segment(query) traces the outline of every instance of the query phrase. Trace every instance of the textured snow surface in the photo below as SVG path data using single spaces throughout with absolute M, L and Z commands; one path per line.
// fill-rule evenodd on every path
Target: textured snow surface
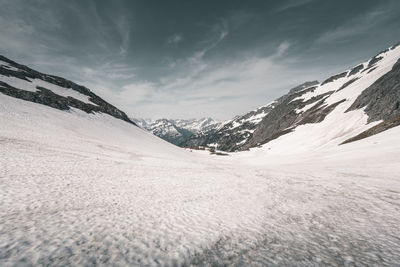
M 90 115 L 75 109 L 67 112 L 5 96 L 0 94 L 0 265 L 106 265 L 221 265 L 225 264 L 248 265 L 397 265 L 400 261 L 400 163 L 400 127 L 360 141 L 341 146 L 327 147 L 303 154 L 289 154 L 269 153 L 266 147 L 221 157 L 186 151 L 169 144 L 138 128 L 104 114 Z

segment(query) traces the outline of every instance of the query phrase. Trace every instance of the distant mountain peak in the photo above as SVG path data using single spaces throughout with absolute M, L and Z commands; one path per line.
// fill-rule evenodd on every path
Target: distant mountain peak
M 205 117 L 198 119 L 167 119 L 165 118 L 153 120 L 151 119 L 141 119 L 133 118 L 132 120 L 143 129 L 144 129 L 165 140 L 176 145 L 180 145 L 186 142 L 188 138 L 195 134 L 217 127 L 220 123 L 209 117 Z

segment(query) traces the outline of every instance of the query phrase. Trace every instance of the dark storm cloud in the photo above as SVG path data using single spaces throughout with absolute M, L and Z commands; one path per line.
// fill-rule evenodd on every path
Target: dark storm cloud
M 291 87 L 310 79 L 321 79 L 370 57 L 376 53 L 400 40 L 400 1 L 350 1 L 308 0 L 266 1 L 98 1 L 81 0 L 68 1 L 0 0 L 0 53 L 37 69 L 65 77 L 84 84 L 133 116 L 148 117 L 191 117 L 210 116 L 225 119 L 265 104 L 284 93 Z

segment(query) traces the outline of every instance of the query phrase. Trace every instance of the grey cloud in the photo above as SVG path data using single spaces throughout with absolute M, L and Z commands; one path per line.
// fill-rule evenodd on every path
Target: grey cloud
M 284 93 L 291 87 L 306 80 L 322 79 L 365 59 L 400 40 L 400 2 L 395 0 L 380 1 L 374 0 L 335 1 L 301 0 L 242 1 L 236 0 L 204 1 L 161 1 L 157 2 L 120 0 L 116 1 L 94 0 L 47 1 L 43 0 L 0 0 L 0 54 L 44 72 L 62 76 L 85 85 L 132 116 L 153 117 L 198 117 L 211 116 L 220 119 L 226 119 L 265 104 Z

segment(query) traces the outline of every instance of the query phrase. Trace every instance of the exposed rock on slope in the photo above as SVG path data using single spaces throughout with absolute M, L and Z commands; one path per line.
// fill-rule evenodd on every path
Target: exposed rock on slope
M 247 148 L 262 144 L 267 140 L 270 141 L 282 135 L 290 132 L 298 125 L 309 123 L 316 123 L 322 121 L 325 117 L 338 103 L 328 106 L 324 105 L 324 99 L 333 93 L 333 91 L 329 91 L 323 94 L 317 95 L 312 97 L 306 101 L 297 98 L 308 92 L 314 92 L 317 86 L 313 86 L 303 90 L 287 95 L 284 100 L 271 111 L 263 120 L 257 128 L 252 137 L 243 147 Z M 311 107 L 307 110 L 301 110 L 307 107 L 305 106 Z
M 319 123 L 323 121 L 325 117 L 340 105 L 350 106 L 346 111 L 363 110 L 368 115 L 367 120 L 368 123 L 380 120 L 392 119 L 392 120 L 375 127 L 373 130 L 369 130 L 350 139 L 344 142 L 353 141 L 382 131 L 395 126 L 397 121 L 391 118 L 400 114 L 400 64 L 398 59 L 400 56 L 400 52 L 396 45 L 380 53 L 368 61 L 353 68 L 349 71 L 342 72 L 327 79 L 320 85 L 308 91 L 300 91 L 297 96 L 292 96 L 288 99 L 277 106 L 266 116 L 257 128 L 252 137 L 242 148 L 244 149 L 253 147 L 273 140 L 284 134 L 288 134 L 301 125 L 313 123 Z M 345 126 L 345 115 L 341 112 L 336 112 L 337 128 L 343 127 L 343 131 L 358 133 L 362 126 Z M 339 120 L 341 116 L 344 120 Z M 311 132 L 313 128 L 309 128 Z M 336 138 L 340 138 L 339 134 Z
M 360 95 L 347 111 L 349 111 L 366 107 L 364 110 L 368 115 L 368 121 L 370 122 L 380 120 L 385 120 L 393 117 L 400 114 L 400 58 L 389 73 L 387 73 L 380 78 L 372 85 L 363 91 Z
M 230 151 L 235 151 L 240 149 L 248 140 L 252 138 L 254 132 L 262 120 L 272 112 L 274 111 L 276 107 L 284 103 L 288 102 L 288 99 L 292 99 L 301 91 L 312 90 L 318 83 L 318 81 L 310 81 L 302 84 L 290 90 L 289 93 L 269 104 L 252 111 L 242 116 L 238 116 L 224 123 L 219 127 L 206 132 L 202 132 L 189 138 L 183 145 L 188 147 L 201 146 L 209 146 L 218 148 L 219 150 Z
M 329 143 L 337 145 L 347 140 L 357 140 L 362 136 L 366 137 L 370 135 L 398 125 L 396 119 L 400 112 L 400 47 L 396 45 L 385 50 L 369 60 L 350 69 L 330 77 L 320 84 L 315 82 L 304 84 L 289 91 L 289 93 L 276 100 L 272 104 L 262 107 L 263 113 L 257 117 L 256 123 L 247 123 L 246 117 L 250 114 L 257 114 L 258 109 L 243 116 L 237 117 L 214 130 L 193 136 L 185 143 L 187 146 L 198 145 L 217 147 L 219 150 L 232 151 L 244 150 L 264 144 L 283 137 L 288 138 L 288 142 L 278 143 L 287 145 L 293 142 L 302 142 L 304 145 L 314 143 L 319 146 Z M 376 126 L 378 120 L 385 120 L 380 126 Z M 301 126 L 301 134 L 296 131 Z
M 360 134 L 345 141 L 342 144 L 348 143 L 362 139 L 400 125 L 400 58 L 393 67 L 391 71 L 381 77 L 372 85 L 362 92 L 360 96 L 356 100 L 346 112 L 362 108 L 368 115 L 368 121 L 371 122 L 380 120 L 384 120 L 377 125 L 361 133 Z
M 0 92 L 7 95 L 21 99 L 45 105 L 62 110 L 68 110 L 72 107 L 90 113 L 99 112 L 108 114 L 114 117 L 134 124 L 125 113 L 105 101 L 96 95 L 87 88 L 76 84 L 66 79 L 41 73 L 19 64 L 0 55 Z

